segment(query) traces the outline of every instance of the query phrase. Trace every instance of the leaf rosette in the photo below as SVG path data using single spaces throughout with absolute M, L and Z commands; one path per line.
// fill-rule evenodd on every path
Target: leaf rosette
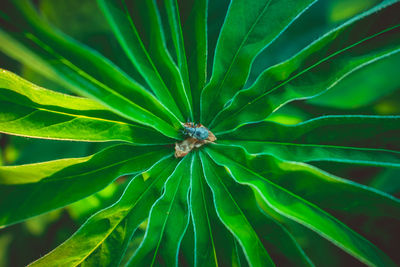
M 93 10 L 107 26 L 106 35 L 116 46 L 109 51 L 98 45 L 95 49 L 51 24 L 41 11 L 44 7 L 29 1 L 6 1 L 0 12 L 0 51 L 40 76 L 67 90 L 72 94 L 61 93 L 38 86 L 3 68 L 0 73 L 0 132 L 24 137 L 82 142 L 104 142 L 107 148 L 89 156 L 14 166 L 0 166 L 0 226 L 8 226 L 68 205 L 92 195 L 115 182 L 118 177 L 128 177 L 124 191 L 115 203 L 96 212 L 66 241 L 29 266 L 151 266 L 155 265 L 234 266 L 311 266 L 319 262 L 313 244 L 330 249 L 332 244 L 368 266 L 393 266 L 400 262 L 399 256 L 390 249 L 397 240 L 387 232 L 384 240 L 374 244 L 370 232 L 354 224 L 354 218 L 363 218 L 376 227 L 383 220 L 391 225 L 400 225 L 400 201 L 394 194 L 347 177 L 342 178 L 323 169 L 324 164 L 348 164 L 397 170 L 400 166 L 400 116 L 369 113 L 358 107 L 372 103 L 383 86 L 358 100 L 355 114 L 343 111 L 343 107 L 352 107 L 349 99 L 337 104 L 336 89 L 345 84 L 357 87 L 361 77 L 372 80 L 376 73 L 386 74 L 400 56 L 400 2 L 388 0 L 376 4 L 334 27 L 280 63 L 255 71 L 267 50 L 297 24 L 317 5 L 314 0 L 206 1 L 148 1 L 98 0 Z M 326 111 L 312 113 L 294 125 L 276 118 L 290 115 L 285 113 L 286 106 L 297 110 L 303 104 L 315 111 L 326 106 Z M 393 74 L 384 86 L 393 92 L 392 84 L 400 80 Z M 335 101 L 323 96 L 328 90 Z M 194 133 L 203 131 L 204 139 Z M 180 133 L 185 129 L 189 136 Z

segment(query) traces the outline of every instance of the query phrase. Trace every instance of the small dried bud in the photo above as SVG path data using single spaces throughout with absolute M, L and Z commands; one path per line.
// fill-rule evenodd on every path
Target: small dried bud
M 205 127 L 200 124 L 195 127 L 201 127 L 205 128 L 208 132 L 208 136 L 206 139 L 202 140 L 197 139 L 193 137 L 189 137 L 184 140 L 180 142 L 175 143 L 175 157 L 178 158 L 186 156 L 189 152 L 195 148 L 199 148 L 204 145 L 210 143 L 212 143 L 217 140 L 217 139 L 214 134 Z M 188 127 L 194 125 L 191 123 L 185 123 L 184 125 Z

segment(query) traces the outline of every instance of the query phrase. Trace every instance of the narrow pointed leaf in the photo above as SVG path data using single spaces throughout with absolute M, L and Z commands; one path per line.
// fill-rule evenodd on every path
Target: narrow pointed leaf
M 133 233 L 144 219 L 148 216 L 151 206 L 161 193 L 162 186 L 167 178 L 172 172 L 178 162 L 170 157 L 158 162 L 148 170 L 138 175 L 132 180 L 119 200 L 113 205 L 97 213 L 88 219 L 73 236 L 48 254 L 31 264 L 30 266 L 42 266 L 46 265 L 69 266 L 76 266 L 80 264 L 84 266 L 103 265 L 109 265 L 118 266 Z
M 212 162 L 202 152 L 200 155 L 206 180 L 213 193 L 214 199 L 214 204 L 218 215 L 220 219 L 236 238 L 243 249 L 250 266 L 275 266 L 256 233 L 253 226 L 243 212 L 235 200 L 235 196 L 231 193 L 226 180 L 226 172 Z
M 207 185 L 206 185 L 201 163 L 198 154 L 196 153 L 194 162 L 192 168 L 191 206 L 191 214 L 193 222 L 195 238 L 195 247 L 194 251 L 195 255 L 195 266 L 218 266 L 215 244 L 215 234 L 210 219 L 209 211 L 212 200 L 209 195 Z
M 237 253 L 237 249 L 242 250 L 239 244 L 235 244 L 237 241 L 235 237 L 231 233 L 220 220 L 217 215 L 213 204 L 214 219 L 212 224 L 215 231 L 215 244 L 217 251 L 217 256 L 218 266 L 234 266 L 237 261 L 236 257 Z M 243 250 L 242 253 L 243 255 Z
M 225 169 L 225 171 L 220 174 L 226 174 L 222 178 L 235 200 L 236 203 L 246 217 L 249 222 L 253 227 L 255 232 L 273 260 L 277 265 L 292 266 L 312 266 L 311 262 L 287 230 L 277 222 L 267 215 L 262 213 L 259 209 L 253 193 L 251 189 L 238 184 L 232 181 Z
M 231 188 L 233 188 L 233 195 L 240 196 L 236 198 L 238 204 L 245 213 L 246 216 L 254 227 L 257 234 L 259 236 L 275 264 L 278 266 L 313 266 L 311 261 L 299 245 L 285 227 L 268 215 L 262 212 L 257 203 L 254 195 L 250 188 L 237 184 Z
M 342 109 L 342 110 L 353 109 L 368 108 L 377 104 L 382 99 L 394 93 L 398 88 L 398 79 L 400 71 L 397 67 L 398 63 L 400 60 L 400 53 L 397 53 L 372 63 L 356 71 L 339 82 L 326 92 L 316 97 L 309 99 L 307 103 L 320 107 Z M 372 79 L 366 79 L 366 77 L 375 77 Z
M 233 132 L 219 136 L 220 140 L 228 140 L 220 143 L 230 143 L 242 146 L 250 153 L 265 153 L 286 160 L 305 162 L 320 161 L 331 161 L 363 164 L 381 166 L 400 167 L 400 144 L 398 136 L 400 136 L 400 116 L 363 116 L 324 116 L 291 126 L 268 121 L 242 126 Z
M 14 177 L 19 181 L 17 184 L 9 183 L 14 178 L 10 177 L 2 178 L 5 183 L 0 184 L 0 226 L 9 225 L 34 216 L 59 208 L 90 195 L 100 190 L 122 175 L 131 174 L 142 171 L 150 167 L 158 160 L 170 153 L 170 149 L 164 148 L 158 146 L 148 147 L 128 145 L 117 145 L 99 152 L 88 158 L 85 158 L 77 164 L 71 165 L 64 161 L 65 168 L 61 169 L 54 167 L 54 162 L 29 165 L 25 165 L 14 167 L 12 172 L 10 172 L 10 167 L 0 167 L 1 177 L 6 175 L 21 174 L 26 176 L 26 171 L 38 170 L 30 174 L 34 177 L 35 173 L 39 176 L 37 178 L 31 177 L 24 184 L 23 177 Z M 48 165 L 54 172 L 43 170 L 47 168 Z M 73 159 L 74 164 L 80 160 Z M 24 170 L 26 166 L 29 170 Z
M 167 143 L 172 141 L 161 134 L 150 128 L 136 124 L 114 114 L 95 101 L 88 99 L 66 95 L 42 88 L 26 81 L 14 74 L 0 69 L 0 132 L 17 135 L 49 139 L 55 139 L 85 141 L 108 141 L 117 140 L 143 144 Z
M 185 50 L 187 58 L 187 63 L 190 74 L 189 78 L 194 112 L 195 116 L 194 121 L 200 121 L 200 95 L 206 81 L 207 77 L 207 22 L 208 0 L 194 0 L 193 6 L 187 19 L 185 24 L 183 26 L 183 34 L 185 42 Z
M 392 257 L 394 252 L 390 248 L 395 238 L 388 233 L 394 231 L 394 227 L 400 223 L 400 200 L 388 194 L 370 187 L 345 179 L 332 175 L 312 166 L 302 163 L 282 161 L 268 155 L 258 154 L 245 154 L 243 149 L 233 147 L 221 146 L 213 146 L 216 150 L 246 167 L 268 179 L 278 185 L 340 218 L 345 223 L 357 230 L 361 234 L 377 244 L 382 249 Z M 370 231 L 383 223 L 387 226 L 378 233 Z M 384 239 L 379 239 L 379 244 L 376 240 L 378 235 L 383 235 L 388 236 Z M 356 181 L 360 178 L 356 174 L 349 177 Z M 362 222 L 359 218 L 363 218 Z
M 108 88 L 101 84 L 91 83 L 90 78 L 81 73 L 75 68 L 69 64 L 70 67 L 60 64 L 61 58 L 42 60 L 38 60 L 40 64 L 45 64 L 46 68 L 50 73 L 54 77 L 67 88 L 79 94 L 94 98 L 104 106 L 122 117 L 130 120 L 153 128 L 167 136 L 174 138 L 178 138 L 179 136 L 176 129 L 180 127 L 180 122 L 174 119 L 176 123 L 174 128 L 160 117 L 166 117 L 153 114 L 120 95 L 115 93 Z M 26 62 L 29 64 L 37 62 L 37 58 L 31 50 L 19 44 L 15 47 L 22 50 L 24 54 L 28 54 L 29 57 L 23 57 L 26 58 L 32 58 L 36 60 L 32 62 Z M 9 35 L 2 34 L 0 33 L 0 39 L 5 38 L 10 42 L 15 43 Z M 16 52 L 20 50 L 12 50 Z
M 374 266 L 395 266 L 391 259 L 371 243 L 367 240 L 330 215 L 319 208 L 296 195 L 288 191 L 237 162 L 217 152 L 213 149 L 206 149 L 211 157 L 217 164 L 225 167 L 233 178 L 239 183 L 250 186 L 254 190 L 261 194 L 263 203 L 276 211 L 282 215 L 303 225 L 311 229 L 341 248 L 361 261 L 366 264 Z
M 98 3 L 113 31 L 121 46 L 128 57 L 133 64 L 138 70 L 161 102 L 182 121 L 184 120 L 181 111 L 171 93 L 163 80 L 152 59 L 145 47 L 140 37 L 133 20 L 128 10 L 124 0 L 114 0 L 110 1 L 98 0 Z
M 310 5 L 315 1 L 311 0 L 268 0 L 256 1 L 234 0 L 231 3 L 223 26 L 217 44 L 212 75 L 209 83 L 204 90 L 201 97 L 201 122 L 207 126 L 217 113 L 234 94 L 243 87 L 247 79 L 250 69 L 251 64 L 258 53 L 267 46 L 284 31 L 289 24 L 294 20 Z
M 194 236 L 193 223 L 191 219 L 190 218 L 189 224 L 187 228 L 183 238 L 181 242 L 180 249 L 178 257 L 178 265 L 184 263 L 188 265 L 189 266 L 194 266 L 194 262 L 195 246 Z M 191 200 L 189 198 L 188 200 L 189 202 Z
M 26 184 L 35 183 L 40 181 L 70 166 L 89 161 L 93 156 L 87 156 L 89 157 L 72 158 L 62 159 L 45 162 L 13 166 L 0 166 L 0 185 L 11 185 Z
M 234 266 L 234 259 L 233 255 L 235 250 L 235 239 L 219 219 L 213 204 L 212 192 L 206 182 L 199 156 L 195 154 L 195 160 L 192 168 L 193 178 L 191 190 L 191 214 L 193 222 L 195 234 L 195 266 Z M 241 250 L 240 245 L 238 245 L 240 250 Z
M 167 47 L 160 15 L 157 6 L 156 1 L 130 1 L 126 3 L 126 8 L 125 12 L 128 12 L 132 20 L 132 24 L 136 27 L 144 48 L 147 52 L 160 76 L 181 110 L 184 116 L 188 116 L 191 117 L 192 109 L 190 102 L 190 98 L 186 93 L 182 77 L 178 68 L 170 54 Z
M 397 15 L 400 10 L 400 4 L 395 1 L 385 1 L 380 4 L 338 27 L 314 42 L 292 58 L 282 63 L 272 67 L 263 72 L 251 87 L 236 94 L 232 101 L 214 120 L 212 125 L 215 132 L 229 131 L 245 123 L 259 121 L 264 119 L 284 104 L 294 100 L 311 98 L 329 89 L 342 79 L 356 70 L 371 63 L 396 53 L 400 51 L 400 19 Z
M 184 86 L 184 92 L 187 100 L 186 101 L 190 104 L 190 108 L 192 108 L 192 98 L 189 80 L 189 74 L 187 61 L 185 48 L 182 29 L 181 22 L 180 14 L 177 0 L 164 0 L 164 3 L 168 19 L 169 24 L 171 31 L 172 39 L 175 50 L 177 57 L 178 65 L 183 82 Z M 194 114 L 190 114 L 192 118 Z
M 121 116 L 142 124 L 156 128 L 168 136 L 174 137 L 178 136 L 172 125 L 177 129 L 181 126 L 177 117 L 168 110 L 150 93 L 140 86 L 106 59 L 102 57 L 97 53 L 45 24 L 28 1 L 17 1 L 19 7 L 31 23 L 33 34 L 19 29 L 16 33 L 10 34 L 0 30 L 0 50 L 19 61 L 26 64 L 45 76 L 61 84 L 72 91 L 95 99 Z
M 161 257 L 167 266 L 177 266 L 178 262 L 178 256 L 180 244 L 189 222 L 188 196 L 190 181 L 190 167 L 193 159 L 189 155 L 182 160 L 168 179 L 165 185 L 164 193 L 153 206 L 150 213 L 149 221 L 145 236 L 140 246 L 128 264 L 130 266 L 140 266 L 147 265 L 154 266 L 156 259 Z
M 47 78 L 52 81 L 62 84 L 61 78 L 56 73 L 50 63 L 46 61 L 47 58 L 43 56 L 44 52 L 41 56 L 39 53 L 35 53 L 32 47 L 28 48 L 29 45 L 23 44 L 16 36 L 9 33 L 0 28 L 0 51 L 15 60 L 30 67 L 34 71 L 39 74 Z
M 259 154 L 247 154 L 243 149 L 238 147 L 217 145 L 213 149 L 239 162 L 244 166 L 280 186 L 322 208 L 326 208 L 330 210 L 340 211 L 349 215 L 362 215 L 377 219 L 390 218 L 399 221 L 400 215 L 400 200 L 390 195 L 370 187 L 345 179 L 327 173 L 315 167 L 306 164 L 279 160 L 269 155 Z M 357 199 L 357 201 L 352 200 Z
M 246 260 L 246 258 L 243 251 L 240 246 L 239 242 L 236 240 L 234 240 L 234 249 L 232 255 L 232 266 L 242 267 L 246 267 L 250 266 Z

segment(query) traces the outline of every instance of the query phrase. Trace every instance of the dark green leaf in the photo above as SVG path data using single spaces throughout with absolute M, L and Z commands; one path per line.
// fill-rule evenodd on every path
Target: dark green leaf
M 226 171 L 215 165 L 208 157 L 201 153 L 200 155 L 206 180 L 212 191 L 213 192 L 215 208 L 220 219 L 236 238 L 243 249 L 250 266 L 275 266 L 264 247 L 259 237 L 255 231 L 253 226 L 243 212 L 231 191 L 228 184 Z
M 370 242 L 324 211 L 300 197 L 290 192 L 278 185 L 244 166 L 242 162 L 231 159 L 221 154 L 214 149 L 207 149 L 207 151 L 211 157 L 217 164 L 225 167 L 234 180 L 241 184 L 248 185 L 254 190 L 261 194 L 263 204 L 268 206 L 280 214 L 309 228 L 321 235 L 366 264 L 376 266 L 395 266 L 391 259 Z
M 192 116 L 191 100 L 185 89 L 185 87 L 179 70 L 171 56 L 167 48 L 161 20 L 155 1 L 130 1 L 126 3 L 126 8 L 125 12 L 129 12 L 133 24 L 136 28 L 143 44 L 156 69 L 159 73 L 163 81 L 185 116 Z
M 205 183 L 204 176 L 199 156 L 196 152 L 194 163 L 192 166 L 192 173 L 191 177 L 192 181 L 191 194 L 191 214 L 193 221 L 195 240 L 195 266 L 218 266 L 217 256 L 216 252 L 214 230 L 210 219 L 209 210 L 211 208 L 212 199 L 208 191 L 207 185 Z
M 323 36 L 289 60 L 270 68 L 263 72 L 251 87 L 237 93 L 230 104 L 215 117 L 211 126 L 215 132 L 229 131 L 243 124 L 262 120 L 283 105 L 293 100 L 311 98 L 329 89 L 339 81 L 354 71 L 366 65 L 400 51 L 400 17 L 396 15 L 400 12 L 400 3 L 392 4 L 396 1 L 384 1 L 383 3 L 356 17 Z
M 310 266 L 313 265 L 297 243 L 286 229 L 267 215 L 262 213 L 258 207 L 256 200 L 253 193 L 250 188 L 238 184 L 232 181 L 228 174 L 225 170 L 225 176 L 223 176 L 223 180 L 238 206 L 246 217 L 249 222 L 253 227 L 256 233 L 273 260 L 278 266 Z
M 239 205 L 244 212 L 253 226 L 254 224 L 255 231 L 262 241 L 265 247 L 271 256 L 272 259 L 277 266 L 314 266 L 310 260 L 299 245 L 285 227 L 268 215 L 262 212 L 257 203 L 253 192 L 247 187 L 236 184 L 233 188 L 233 195 L 241 196 L 236 198 Z
M 398 136 L 400 136 L 400 116 L 326 116 L 290 126 L 267 121 L 243 126 L 233 132 L 219 136 L 224 144 L 234 144 L 242 146 L 251 153 L 265 153 L 286 160 L 305 162 L 320 161 L 332 161 L 384 166 L 400 167 L 400 145 Z
M 244 253 L 240 246 L 240 245 L 237 240 L 233 240 L 234 246 L 232 256 L 232 266 L 243 267 L 248 267 L 249 265 L 246 260 Z
M 179 104 L 183 104 L 185 109 L 180 110 L 176 101 L 171 94 L 176 89 L 182 89 L 182 86 L 169 90 L 158 70 L 155 64 L 156 60 L 153 60 L 142 41 L 138 31 L 131 16 L 124 0 L 114 0 L 110 1 L 98 0 L 99 5 L 125 53 L 144 78 L 161 102 L 166 106 L 182 121 L 184 120 L 181 111 L 185 111 L 186 112 L 190 110 L 187 100 Z M 171 64 L 171 58 L 166 55 L 168 51 L 161 51 L 164 49 L 163 44 L 161 39 L 160 32 L 156 32 L 155 37 L 156 37 L 158 53 L 157 58 L 162 60 L 162 64 L 168 64 L 167 68 L 171 71 L 169 75 L 176 73 Z M 154 7 L 151 4 L 149 10 L 153 12 L 153 18 L 151 22 L 154 28 L 159 22 L 155 13 Z M 185 93 L 181 90 L 176 90 L 180 93 Z M 156 28 L 157 31 L 162 30 Z M 163 56 L 167 56 L 163 60 Z M 175 80 L 177 77 L 175 74 Z
M 186 21 L 182 26 L 183 30 L 185 45 L 185 50 L 187 58 L 187 63 L 190 74 L 189 76 L 193 107 L 195 117 L 194 121 L 200 121 L 200 95 L 206 81 L 207 75 L 207 22 L 208 0 L 195 0 Z
M 307 255 L 308 255 L 314 264 L 314 266 L 321 266 L 334 267 L 352 263 L 356 266 L 360 265 L 360 263 L 349 255 L 347 255 L 332 243 L 308 228 L 288 218 L 283 216 L 268 206 L 263 204 L 262 197 L 258 192 L 254 192 L 262 211 L 270 216 L 275 220 L 283 227 L 288 230 Z M 350 263 L 347 261 L 350 259 Z
M 369 186 L 370 186 L 384 192 L 389 193 L 387 194 L 398 195 L 400 192 L 400 179 L 397 178 L 400 177 L 400 169 L 394 169 L 388 168 L 383 171 L 372 180 L 369 184 Z
M 165 184 L 164 192 L 151 209 L 148 225 L 144 239 L 135 254 L 132 258 L 128 265 L 131 266 L 154 266 L 157 258 L 162 259 L 166 266 L 177 266 L 178 260 L 178 256 L 180 244 L 189 222 L 189 218 L 188 197 L 190 181 L 190 170 L 193 160 L 193 156 L 186 156 L 175 169 Z
M 400 200 L 397 199 L 385 193 L 374 189 L 327 173 L 317 168 L 306 164 L 279 160 L 269 155 L 244 153 L 244 150 L 238 147 L 217 145 L 219 146 L 212 146 L 214 150 L 238 162 L 242 162 L 242 165 L 269 180 L 293 193 L 322 208 L 331 210 L 340 211 L 348 215 L 364 215 L 370 218 L 378 217 L 379 219 L 388 218 L 399 220 L 400 216 Z M 357 199 L 357 201 L 352 200 Z
M 178 262 L 178 266 L 183 265 L 194 266 L 195 258 L 195 240 L 194 234 L 193 223 L 192 219 L 190 219 L 189 224 L 183 238 L 181 242 L 180 249 L 178 257 L 179 261 Z M 190 201 L 189 203 L 189 208 L 190 206 Z M 189 198 L 188 201 L 190 200 Z
M 205 88 L 201 97 L 201 122 L 207 126 L 214 117 L 223 107 L 228 100 L 239 90 L 244 86 L 252 63 L 256 55 L 276 38 L 279 34 L 285 30 L 287 26 L 301 14 L 315 0 L 263 0 L 259 1 L 233 0 L 230 5 L 227 15 L 218 40 L 214 59 L 213 70 L 210 82 Z
M 398 89 L 398 78 L 400 74 L 400 70 L 397 66 L 400 61 L 400 52 L 393 55 L 372 63 L 356 71 L 342 80 L 325 93 L 309 100 L 307 102 L 311 104 L 323 107 L 343 109 L 354 109 L 366 107 L 373 105 L 379 100 L 389 95 Z M 368 79 L 365 77 L 375 77 L 372 79 Z
M 184 86 L 184 91 L 186 100 L 192 108 L 192 98 L 189 80 L 189 74 L 184 43 L 180 16 L 178 4 L 177 0 L 164 0 L 164 3 L 171 31 L 172 39 L 177 57 L 178 65 L 180 71 L 180 75 L 182 78 Z M 191 113 L 191 118 L 194 115 Z
M 195 154 L 195 160 L 192 169 L 193 176 L 191 194 L 191 213 L 193 221 L 195 233 L 195 262 L 196 266 L 234 266 L 234 261 L 236 253 L 235 243 L 235 239 L 228 230 L 221 222 L 216 213 L 213 203 L 212 193 L 205 180 L 199 156 Z M 239 244 L 239 251 L 241 248 Z

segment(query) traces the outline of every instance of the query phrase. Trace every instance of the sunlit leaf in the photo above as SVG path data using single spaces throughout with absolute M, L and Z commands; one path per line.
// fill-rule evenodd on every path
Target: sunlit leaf
M 113 205 L 97 213 L 87 220 L 75 234 L 65 242 L 54 250 L 37 261 L 36 261 L 29 266 L 57 265 L 58 266 L 75 266 L 79 264 L 90 266 L 97 265 L 118 265 L 124 253 L 133 233 L 139 225 L 147 216 L 152 204 L 157 198 L 165 181 L 177 164 L 170 158 L 162 160 L 156 164 L 149 170 L 142 174 L 137 175 L 128 186 L 120 199 Z
M 5 70 L 0 69 L 0 159 L 2 164 L 23 164 L 14 166 L 0 166 L 0 228 L 13 225 L 0 234 L 1 265 L 30 266 L 282 266 L 396 266 L 400 259 L 396 249 L 396 227 L 400 222 L 400 204 L 397 178 L 400 165 L 400 127 L 397 59 L 400 54 L 400 0 L 319 1 L 313 0 L 148 0 L 99 0 L 93 1 L 3 0 L 0 10 L 0 59 Z M 51 211 L 57 211 L 58 215 L 50 220 Z M 203 141 L 199 133 L 209 134 Z
M 63 161 L 64 168 L 55 168 L 53 162 L 30 165 L 22 165 L 15 167 L 5 167 L 1 177 L 5 183 L 0 184 L 0 225 L 7 225 L 12 224 L 33 216 L 59 208 L 92 194 L 100 190 L 122 175 L 129 174 L 133 174 L 144 170 L 155 164 L 153 163 L 171 153 L 170 150 L 156 146 L 149 147 L 128 145 L 117 145 L 99 152 L 91 157 L 80 160 L 72 159 L 69 164 L 67 160 Z M 25 166 L 32 172 L 32 176 L 36 173 L 38 177 L 31 177 L 24 182 L 23 178 L 26 175 Z M 13 178 L 3 176 L 15 174 L 24 176 L 15 178 L 19 183 L 13 183 Z M 51 171 L 41 170 L 47 168 L 48 165 Z
M 171 141 L 151 128 L 145 127 L 129 121 L 112 113 L 100 104 L 92 100 L 83 98 L 66 95 L 42 88 L 22 79 L 16 75 L 4 70 L 0 70 L 0 132 L 17 135 L 49 139 L 75 140 L 78 141 L 110 141 L 114 140 L 125 141 L 144 144 L 167 143 Z
M 72 91 L 87 96 L 94 98 L 120 115 L 131 120 L 165 131 L 172 137 L 177 136 L 176 130 L 172 129 L 171 124 L 176 128 L 180 127 L 179 120 L 168 110 L 150 93 L 143 88 L 109 61 L 90 48 L 86 47 L 60 32 L 55 30 L 40 18 L 29 1 L 18 1 L 18 6 L 22 12 L 31 24 L 31 32 L 26 33 L 18 31 L 12 35 L 1 32 L 0 37 L 1 42 L 0 49 L 9 55 L 25 63 L 42 74 L 60 83 Z M 155 122 L 149 124 L 149 119 Z

